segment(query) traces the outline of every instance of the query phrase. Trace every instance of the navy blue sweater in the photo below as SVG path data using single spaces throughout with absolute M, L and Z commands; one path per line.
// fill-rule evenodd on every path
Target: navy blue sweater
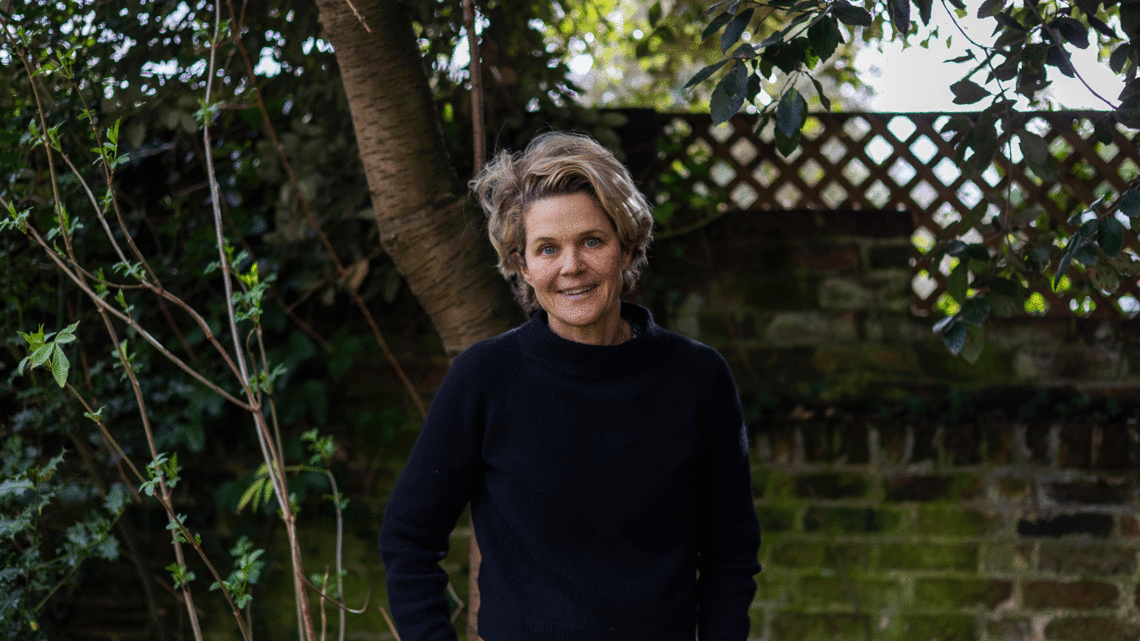
M 722 357 L 713 349 L 658 327 L 646 309 L 624 303 L 621 314 L 640 328 L 640 336 L 616 346 L 594 346 L 562 339 L 549 330 L 542 312 L 518 328 L 473 346 L 456 358 L 437 393 L 418 440 L 387 504 L 378 548 L 385 562 L 390 606 L 402 641 L 455 640 L 445 593 L 447 577 L 439 566 L 458 516 L 469 502 L 481 552 L 479 632 L 485 641 L 714 641 L 741 641 L 747 637 L 760 534 L 751 494 L 746 438 L 735 381 Z

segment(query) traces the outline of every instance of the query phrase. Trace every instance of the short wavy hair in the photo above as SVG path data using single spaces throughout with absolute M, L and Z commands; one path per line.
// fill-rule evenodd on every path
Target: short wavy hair
M 623 298 L 634 290 L 639 276 L 647 261 L 646 252 L 652 238 L 653 213 L 646 199 L 637 188 L 627 168 L 607 149 L 588 136 L 573 133 L 553 132 L 539 135 L 521 152 L 500 151 L 469 184 L 487 216 L 489 237 L 498 255 L 498 269 L 511 285 L 517 301 L 528 314 L 539 310 L 539 305 L 534 290 L 523 278 L 520 269 L 525 263 L 526 236 L 524 215 L 532 204 L 544 198 L 584 193 L 594 198 L 613 225 L 622 249 L 630 252 L 632 260 L 623 274 Z

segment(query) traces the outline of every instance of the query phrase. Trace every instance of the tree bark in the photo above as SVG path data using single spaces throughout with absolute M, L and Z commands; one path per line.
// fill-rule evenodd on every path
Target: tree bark
M 505 331 L 519 318 L 504 282 L 494 268 L 494 261 L 478 214 L 456 176 L 450 160 L 411 22 L 402 3 L 396 0 L 353 0 L 365 23 L 356 17 L 346 0 L 317 0 L 321 21 L 336 54 L 379 229 L 381 243 L 436 327 L 448 356 L 454 356 L 473 343 Z
M 473 343 L 505 331 L 519 319 L 519 312 L 510 299 L 508 289 L 493 267 L 494 258 L 466 192 L 453 171 L 410 19 L 398 0 L 354 0 L 360 19 L 345 0 L 317 0 L 321 22 L 336 54 L 377 221 L 381 243 L 436 327 L 448 356 L 453 357 Z M 471 574 L 468 603 L 468 639 L 478 640 L 477 619 L 479 596 L 476 580 L 481 557 L 473 533 L 471 539 Z

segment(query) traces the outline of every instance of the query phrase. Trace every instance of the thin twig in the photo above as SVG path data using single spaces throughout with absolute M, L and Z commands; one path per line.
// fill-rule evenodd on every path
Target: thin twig
M 471 100 L 474 169 L 473 174 L 478 175 L 481 171 L 486 158 L 486 138 L 484 126 L 484 116 L 482 73 L 481 57 L 478 39 L 475 29 L 475 19 L 474 0 L 463 0 L 463 14 L 469 48 L 469 71 L 471 86 L 470 94 Z
M 393 367 L 399 379 L 416 406 L 422 417 L 426 417 L 427 409 L 410 379 L 398 362 L 383 336 L 375 319 L 357 290 L 348 284 L 347 271 L 331 242 L 321 227 L 300 185 L 291 164 L 286 156 L 261 95 L 253 69 L 253 64 L 240 38 L 236 38 L 235 43 L 246 65 L 247 77 L 251 91 L 261 112 L 267 133 L 294 190 L 299 205 L 329 256 L 339 279 L 346 284 L 346 288 L 355 306 L 361 311 L 386 359 Z M 236 17 L 232 0 L 227 0 L 232 18 Z

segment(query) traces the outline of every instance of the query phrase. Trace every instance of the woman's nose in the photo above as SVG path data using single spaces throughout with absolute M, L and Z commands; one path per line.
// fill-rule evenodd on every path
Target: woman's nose
M 583 270 L 585 263 L 579 251 L 575 249 L 565 252 L 562 264 L 562 272 L 569 274 L 577 273 Z

